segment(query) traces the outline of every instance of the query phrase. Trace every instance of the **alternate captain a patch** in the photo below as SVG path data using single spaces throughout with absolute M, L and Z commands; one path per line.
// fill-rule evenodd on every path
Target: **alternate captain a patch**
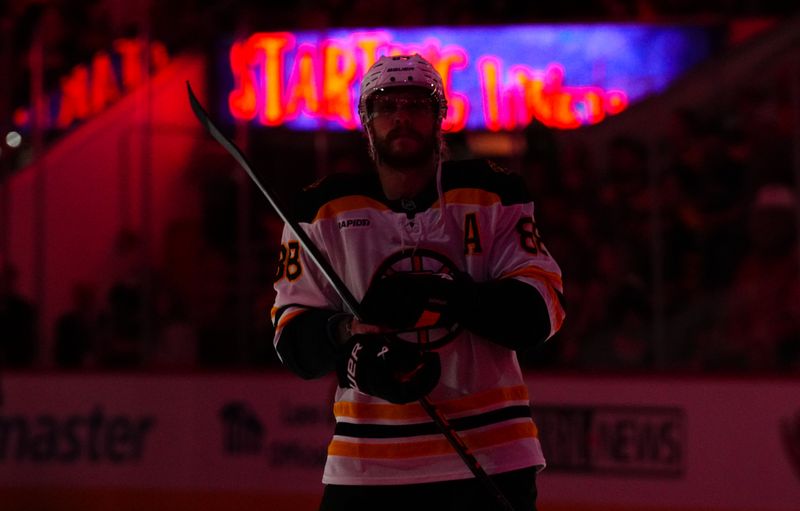
M 464 255 L 472 255 L 482 253 L 478 220 L 476 211 L 465 214 L 464 227 Z

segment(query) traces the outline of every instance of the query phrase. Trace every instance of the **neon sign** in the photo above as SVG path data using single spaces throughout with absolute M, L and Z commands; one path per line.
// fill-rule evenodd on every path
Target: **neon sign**
M 41 121 L 43 129 L 66 130 L 77 122 L 82 121 L 103 111 L 116 101 L 124 94 L 143 83 L 150 73 L 154 74 L 169 64 L 169 57 L 165 46 L 157 42 L 147 44 L 144 40 L 123 38 L 114 41 L 114 51 L 99 51 L 93 57 L 90 63 L 77 65 L 66 75 L 61 77 L 58 89 L 45 98 L 46 110 Z M 29 107 L 18 107 L 13 114 L 12 121 L 15 126 L 23 130 L 30 128 L 33 112 Z
M 664 90 L 669 83 L 712 52 L 711 33 L 701 28 L 624 25 L 561 25 L 466 28 L 335 30 L 324 32 L 261 32 L 231 43 L 224 57 L 225 76 L 230 86 L 222 108 L 234 119 L 266 126 L 285 125 L 295 129 L 357 129 L 359 124 L 356 107 L 361 76 L 380 55 L 419 53 L 431 62 L 442 75 L 449 108 L 444 127 L 451 132 L 463 129 L 510 130 L 521 128 L 535 120 L 553 128 L 572 129 L 601 122 L 647 96 Z

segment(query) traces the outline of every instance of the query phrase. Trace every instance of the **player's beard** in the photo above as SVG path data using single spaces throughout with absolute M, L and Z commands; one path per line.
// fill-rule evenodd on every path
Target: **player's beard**
M 405 127 L 398 127 L 389 132 L 384 138 L 375 137 L 375 151 L 379 162 L 388 166 L 400 169 L 417 167 L 425 164 L 431 161 L 434 155 L 435 145 L 435 138 L 432 136 L 426 137 L 415 130 Z M 405 150 L 401 151 L 392 148 L 392 141 L 401 136 L 408 137 L 414 139 L 417 143 L 417 149 L 412 151 Z

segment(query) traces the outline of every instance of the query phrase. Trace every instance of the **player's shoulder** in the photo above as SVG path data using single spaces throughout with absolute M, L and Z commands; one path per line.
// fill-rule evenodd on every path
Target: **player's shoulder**
M 445 192 L 458 189 L 472 189 L 495 195 L 500 198 L 502 204 L 506 205 L 530 202 L 531 198 L 522 176 L 511 172 L 489 159 L 470 159 L 444 162 L 442 166 L 442 185 Z
M 344 172 L 330 174 L 303 188 L 296 198 L 293 205 L 296 217 L 300 222 L 311 222 L 325 205 L 350 197 L 374 197 L 378 189 L 377 178 L 374 173 L 357 173 Z

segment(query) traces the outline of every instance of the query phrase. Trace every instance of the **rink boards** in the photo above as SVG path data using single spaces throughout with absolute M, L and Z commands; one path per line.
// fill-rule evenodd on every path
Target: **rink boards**
M 3 375 L 0 418 L 0 509 L 114 510 L 314 510 L 321 491 L 320 478 L 332 425 L 329 403 L 335 385 L 332 380 L 305 382 L 284 374 L 104 374 L 16 373 Z M 540 509 L 553 511 L 660 510 L 790 511 L 800 509 L 800 380 L 776 379 L 581 376 L 528 374 L 527 379 L 548 467 L 539 479 Z

